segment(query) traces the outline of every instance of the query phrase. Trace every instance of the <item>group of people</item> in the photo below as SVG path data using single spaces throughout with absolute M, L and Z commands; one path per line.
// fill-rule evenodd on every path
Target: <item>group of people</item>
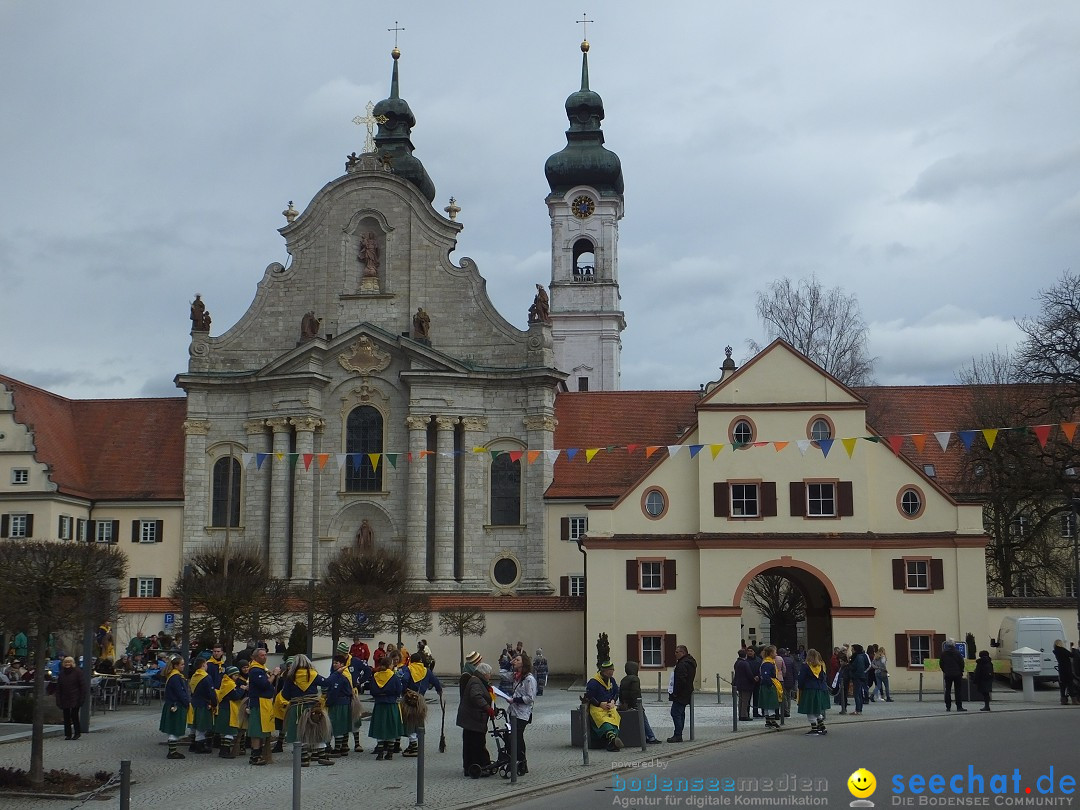
M 408 757 L 418 756 L 417 731 L 426 716 L 425 694 L 432 688 L 442 697 L 443 687 L 433 671 L 434 660 L 424 639 L 413 654 L 382 641 L 372 655 L 357 637 L 351 647 L 345 640 L 337 644 L 328 676 L 321 675 L 306 655 L 294 655 L 272 670 L 267 665 L 268 650 L 263 646 L 245 648 L 228 666 L 221 645 L 200 652 L 187 671 L 182 656 L 172 655 L 162 675 L 164 691 L 159 730 L 167 736 L 169 759 L 185 759 L 179 748 L 183 739 L 189 739 L 188 752 L 208 755 L 216 747 L 222 758 L 233 758 L 250 747 L 249 764 L 265 765 L 288 743 L 301 742 L 303 764 L 333 765 L 335 758 L 349 756 L 348 736 L 353 735 L 353 752 L 364 752 L 360 739 L 364 713 L 359 695 L 366 691 L 373 699 L 367 735 L 375 741 L 374 752 L 378 761 L 391 760 L 396 752 Z M 409 737 L 408 747 L 402 750 L 401 737 Z
M 496 773 L 486 743 L 489 722 L 493 729 L 496 716 L 495 693 L 492 683 L 493 669 L 478 652 L 473 651 L 466 657 L 459 683 L 459 702 L 456 723 L 462 730 L 462 754 L 463 776 L 476 779 Z M 533 661 L 519 640 L 517 648 L 508 643 L 500 658 L 512 653 L 510 659 L 511 675 L 509 685 L 499 690 L 509 699 L 506 711 L 513 720 L 511 726 L 515 738 L 516 762 L 506 762 L 507 769 L 516 768 L 518 776 L 529 773 L 525 737 L 525 731 L 532 718 L 534 704 L 539 691 L 537 678 L 533 671 Z

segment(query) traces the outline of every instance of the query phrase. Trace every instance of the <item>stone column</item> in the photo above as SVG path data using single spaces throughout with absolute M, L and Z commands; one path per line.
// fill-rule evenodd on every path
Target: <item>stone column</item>
M 211 496 L 206 452 L 207 438 L 211 425 L 208 420 L 189 419 L 183 423 L 185 441 L 184 500 L 181 562 L 207 542 L 206 528 L 210 523 Z
M 273 430 L 272 458 L 269 460 L 272 465 L 270 472 L 271 476 L 268 525 L 269 545 L 269 563 L 271 576 L 282 578 L 287 576 L 288 570 L 289 533 L 291 528 L 290 503 L 290 467 L 288 459 L 291 429 L 288 417 L 275 417 L 266 420 L 266 424 Z
M 525 525 L 525 549 L 519 589 L 526 592 L 551 592 L 553 588 L 548 578 L 543 494 L 552 481 L 553 474 L 552 463 L 545 455 L 540 455 L 533 464 L 528 464 L 526 456 L 521 459 L 523 484 L 522 499 L 523 521 Z M 556 421 L 552 412 L 545 412 L 527 415 L 523 421 L 527 432 L 527 447 L 532 450 L 547 450 L 553 448 Z
M 411 415 L 405 421 L 409 434 L 409 451 L 412 457 L 409 465 L 407 491 L 408 497 L 406 552 L 407 576 L 411 583 L 426 582 L 426 537 L 427 515 L 427 461 L 422 452 L 426 449 L 428 417 Z
M 324 423 L 314 416 L 293 417 L 289 422 L 296 430 L 296 451 L 299 455 L 293 474 L 292 557 L 292 579 L 297 580 L 306 580 L 314 576 L 316 528 L 313 524 L 314 509 L 312 476 L 316 474 L 311 468 L 304 470 L 303 455 L 314 453 L 314 431 Z M 318 463 L 313 460 L 312 465 Z
M 464 466 L 463 552 L 465 564 L 463 581 L 473 588 L 489 587 L 488 568 L 494 549 L 489 547 L 485 541 L 489 535 L 485 531 L 489 504 L 486 471 L 491 462 L 490 456 L 473 457 L 473 447 L 482 446 L 487 442 L 488 421 L 485 417 L 473 416 L 461 417 L 463 428 L 463 449 L 468 454 Z
M 269 546 L 268 521 L 269 499 L 272 464 L 272 459 L 266 458 L 261 469 L 254 462 L 242 468 L 245 539 L 257 545 L 265 562 L 269 564 Z M 244 428 L 247 435 L 247 451 L 254 454 L 270 452 L 270 437 L 265 420 L 258 419 L 245 421 Z
M 435 581 L 445 588 L 453 581 L 454 482 L 454 429 L 458 419 L 454 417 L 436 417 L 437 433 L 437 446 L 435 500 Z

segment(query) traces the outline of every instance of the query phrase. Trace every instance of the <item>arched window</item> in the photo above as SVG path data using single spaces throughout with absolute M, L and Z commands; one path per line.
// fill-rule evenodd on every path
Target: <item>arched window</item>
M 490 498 L 491 506 L 491 525 L 521 525 L 521 467 L 520 458 L 512 461 L 509 453 L 502 452 L 493 460 L 491 466 Z
M 595 277 L 595 261 L 594 248 L 591 242 L 582 238 L 574 244 L 573 255 L 574 262 L 573 273 L 576 280 L 593 280 Z
M 233 457 L 225 456 L 218 459 L 213 465 L 212 492 L 212 508 L 211 525 L 215 527 L 236 527 L 240 525 L 242 469 L 239 459 Z
M 353 409 L 348 415 L 346 427 L 346 454 L 362 454 L 358 456 L 350 455 L 346 465 L 345 490 L 352 492 L 377 492 L 382 490 L 382 466 L 384 462 L 380 459 L 378 467 L 373 467 L 369 454 L 383 452 L 383 416 L 376 408 L 364 405 Z

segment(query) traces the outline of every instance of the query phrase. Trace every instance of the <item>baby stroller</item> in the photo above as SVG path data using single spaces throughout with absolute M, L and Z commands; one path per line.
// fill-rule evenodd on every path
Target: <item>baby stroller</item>
M 477 778 L 484 776 L 490 776 L 498 773 L 504 778 L 509 778 L 511 765 L 510 754 L 510 739 L 511 731 L 507 714 L 503 708 L 496 708 L 494 717 L 490 718 L 491 730 L 487 733 L 494 738 L 496 749 L 496 758 L 485 766 L 474 764 L 470 766 L 470 776 Z

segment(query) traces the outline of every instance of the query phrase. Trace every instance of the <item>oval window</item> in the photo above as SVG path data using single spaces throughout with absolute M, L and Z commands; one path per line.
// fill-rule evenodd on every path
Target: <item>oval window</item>
M 510 558 L 501 558 L 495 562 L 493 569 L 493 577 L 496 583 L 503 587 L 507 587 L 513 584 L 518 578 L 518 566 L 514 559 Z
M 823 418 L 817 418 L 811 423 L 809 439 L 816 441 L 826 440 L 832 438 L 832 427 L 828 421 Z
M 914 487 L 909 487 L 902 490 L 898 499 L 898 506 L 903 516 L 910 518 L 914 518 L 920 515 L 923 509 L 924 502 L 922 493 Z
M 656 518 L 662 516 L 666 509 L 666 498 L 660 490 L 654 489 L 648 492 L 645 498 L 644 505 L 645 511 L 649 517 Z
M 735 423 L 732 432 L 732 437 L 733 441 L 742 444 L 748 444 L 752 442 L 754 438 L 753 428 L 749 421 L 745 420 L 740 420 Z

